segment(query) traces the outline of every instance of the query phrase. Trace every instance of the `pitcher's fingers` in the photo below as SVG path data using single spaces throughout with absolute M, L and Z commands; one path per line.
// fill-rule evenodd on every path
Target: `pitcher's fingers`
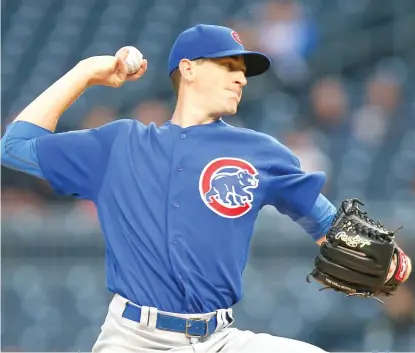
M 128 81 L 132 81 L 136 80 L 144 75 L 144 74 L 147 70 L 148 66 L 148 63 L 146 59 L 143 59 L 142 65 L 141 66 L 139 70 L 135 73 L 131 75 L 128 75 L 127 78 Z
M 118 56 L 116 56 L 117 61 L 116 65 L 116 69 L 115 69 L 117 73 L 119 73 L 123 75 L 127 75 L 128 70 L 128 66 L 122 57 Z

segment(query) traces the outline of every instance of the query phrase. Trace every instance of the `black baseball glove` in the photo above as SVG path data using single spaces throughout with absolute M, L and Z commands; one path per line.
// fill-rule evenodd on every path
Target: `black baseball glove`
M 395 231 L 391 232 L 385 229 L 383 225 L 370 219 L 359 207 L 362 203 L 356 199 L 344 200 L 339 208 L 330 228 L 326 235 L 327 241 L 320 246 L 320 255 L 315 258 L 315 268 L 307 278 L 308 283 L 311 276 L 325 285 L 324 289 L 329 288 L 351 295 L 360 295 L 366 297 L 387 296 L 392 295 L 404 280 L 409 266 L 409 259 L 395 243 Z M 392 267 L 392 262 L 396 263 L 396 268 Z

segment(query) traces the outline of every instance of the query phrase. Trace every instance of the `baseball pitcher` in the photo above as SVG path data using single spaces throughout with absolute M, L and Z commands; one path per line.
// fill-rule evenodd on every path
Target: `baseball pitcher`
M 262 53 L 245 50 L 237 33 L 230 28 L 212 25 L 198 25 L 181 33 L 173 45 L 168 60 L 168 72 L 177 96 L 177 104 L 170 120 L 160 127 L 153 124 L 146 126 L 135 120 L 118 120 L 98 128 L 64 133 L 53 133 L 59 118 L 86 89 L 97 84 L 119 88 L 127 81 L 135 81 L 145 74 L 148 62 L 144 59 L 138 72 L 129 75 L 123 57 L 95 56 L 81 61 L 28 105 L 8 127 L 1 141 L 3 165 L 47 180 L 57 194 L 92 200 L 96 206 L 106 247 L 106 285 L 114 295 L 100 334 L 92 350 L 96 353 L 123 353 L 164 351 L 181 352 L 278 352 L 323 352 L 320 348 L 299 341 L 233 328 L 232 306 L 242 299 L 242 275 L 245 268 L 255 221 L 262 207 L 270 205 L 302 226 L 321 248 L 309 276 L 330 288 L 352 295 L 371 297 L 393 294 L 411 273 L 411 261 L 395 243 L 395 234 L 370 218 L 355 199 L 345 200 L 337 209 L 320 193 L 325 181 L 324 172 L 304 173 L 295 155 L 277 140 L 265 134 L 227 124 L 220 118 L 235 114 L 248 78 L 262 74 L 270 68 L 270 59 Z

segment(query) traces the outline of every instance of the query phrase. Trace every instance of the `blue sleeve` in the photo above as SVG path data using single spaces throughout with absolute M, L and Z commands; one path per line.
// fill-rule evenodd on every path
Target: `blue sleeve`
M 56 193 L 60 195 L 69 195 L 80 198 L 94 200 L 98 193 L 105 175 L 113 144 L 122 126 L 126 126 L 126 120 L 119 120 L 94 129 L 52 134 L 45 136 L 38 137 L 36 140 L 36 147 L 37 155 L 40 167 L 44 176 L 49 182 Z
M 324 231 L 327 227 L 327 223 L 331 223 L 329 219 L 333 209 L 325 197 L 321 195 L 321 191 L 325 183 L 326 179 L 325 173 L 321 172 L 307 173 L 302 170 L 298 158 L 286 147 L 276 142 L 272 147 L 272 153 L 269 158 L 270 162 L 267 174 L 268 182 L 268 192 L 266 198 L 266 203 L 275 207 L 280 213 L 288 216 L 294 221 L 300 224 L 313 238 L 317 239 L 324 235 Z
M 328 231 L 337 212 L 336 208 L 320 193 L 311 211 L 307 216 L 296 219 L 296 221 L 314 240 L 318 240 L 324 236 Z
M 18 121 L 7 126 L 6 131 L 1 141 L 1 164 L 8 168 L 17 170 L 40 178 L 44 178 L 38 162 L 35 143 L 37 137 L 53 134 L 51 132 L 36 125 L 23 121 Z
M 269 158 L 269 167 L 266 176 L 268 180 L 268 192 L 266 198 L 267 204 L 273 205 L 280 213 L 288 215 L 295 215 L 300 218 L 308 215 L 315 203 L 325 183 L 326 177 L 324 172 L 307 173 L 302 170 L 298 159 L 288 148 L 278 143 L 273 146 L 272 154 Z

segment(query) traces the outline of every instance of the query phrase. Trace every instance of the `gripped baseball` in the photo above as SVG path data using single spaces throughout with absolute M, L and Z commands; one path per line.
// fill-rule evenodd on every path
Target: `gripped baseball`
M 140 68 L 142 64 L 143 58 L 143 54 L 136 48 L 132 46 L 124 46 L 117 51 L 116 56 L 121 56 L 123 51 L 127 51 L 128 52 L 127 56 L 124 60 L 127 65 L 128 69 L 127 73 L 130 75 L 136 73 Z

